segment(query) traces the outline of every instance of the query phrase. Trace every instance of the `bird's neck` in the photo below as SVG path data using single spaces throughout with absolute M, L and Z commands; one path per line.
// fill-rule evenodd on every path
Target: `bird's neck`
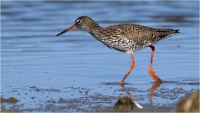
M 84 30 L 88 31 L 87 32 L 91 33 L 102 28 L 102 27 L 97 24 L 98 23 L 94 23 L 92 24 Z
M 97 39 L 98 37 L 98 39 L 101 38 L 102 38 L 102 30 L 105 28 L 102 28 L 102 27 L 98 25 L 99 26 L 93 26 L 93 28 L 89 31 L 88 31 L 91 35 Z

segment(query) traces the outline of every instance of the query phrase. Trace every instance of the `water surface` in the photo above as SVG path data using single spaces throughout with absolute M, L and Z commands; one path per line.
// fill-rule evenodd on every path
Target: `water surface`
M 113 111 L 113 107 L 119 98 L 126 95 L 127 91 L 133 95 L 135 100 L 144 106 L 143 111 L 175 111 L 176 107 L 176 102 L 185 95 L 199 88 L 199 47 L 199 3 L 194 1 L 119 1 L 101 2 L 85 1 L 81 2 L 73 1 L 68 2 L 54 1 L 1 1 L 1 10 L 1 96 L 4 98 L 14 97 L 19 100 L 16 104 L 2 103 L 1 109 L 8 109 L 12 111 L 107 111 Z M 180 30 L 180 34 L 164 40 L 155 44 L 156 50 L 153 65 L 154 70 L 159 77 L 165 82 L 158 87 L 152 95 L 152 100 L 149 96 L 149 90 L 152 86 L 154 82 L 148 73 L 150 55 L 151 49 L 147 48 L 134 53 L 136 66 L 125 82 L 125 89 L 117 84 L 122 78 L 130 66 L 131 60 L 128 54 L 109 49 L 101 43 L 93 38 L 90 34 L 80 30 L 74 30 L 58 37 L 54 36 L 58 33 L 71 26 L 76 18 L 83 15 L 86 15 L 91 17 L 104 27 L 115 24 L 124 23 L 133 23 L 158 28 L 171 28 Z M 61 102 L 60 98 L 67 100 Z

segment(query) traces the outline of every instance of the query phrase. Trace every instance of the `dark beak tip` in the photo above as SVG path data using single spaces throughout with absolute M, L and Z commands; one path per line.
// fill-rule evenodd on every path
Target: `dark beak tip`
M 56 36 L 58 36 L 67 32 L 76 28 L 76 26 L 74 25 L 70 27 L 71 28 L 66 29 L 63 31 L 57 34 Z
M 61 32 L 56 35 L 57 36 L 58 36 L 66 32 L 66 30 L 65 30 Z

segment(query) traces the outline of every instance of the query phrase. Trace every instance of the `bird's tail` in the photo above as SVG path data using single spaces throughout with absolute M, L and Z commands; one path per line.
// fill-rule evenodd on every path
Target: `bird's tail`
M 160 37 L 166 38 L 176 34 L 180 33 L 178 29 L 174 30 L 176 29 L 155 29 L 158 33 Z

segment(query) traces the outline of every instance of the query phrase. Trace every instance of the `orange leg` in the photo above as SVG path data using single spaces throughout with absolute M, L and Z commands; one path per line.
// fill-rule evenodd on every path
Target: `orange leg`
M 123 78 L 123 79 L 118 83 L 122 85 L 127 77 L 131 72 L 134 68 L 135 67 L 134 56 L 132 53 L 130 53 L 132 61 L 132 63 L 129 69 Z
M 153 67 L 152 66 L 154 54 L 155 48 L 154 46 L 149 46 L 152 50 L 150 64 L 149 73 L 154 80 L 156 82 L 157 82 L 161 83 L 162 81 L 155 73 L 153 70 Z

